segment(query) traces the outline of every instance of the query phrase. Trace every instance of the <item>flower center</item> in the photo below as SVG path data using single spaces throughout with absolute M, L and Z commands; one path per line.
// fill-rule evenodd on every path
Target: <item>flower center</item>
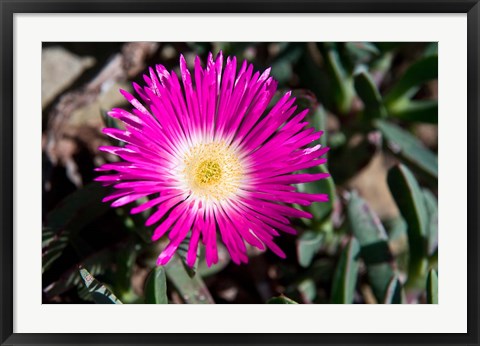
M 215 161 L 211 160 L 207 160 L 200 163 L 197 168 L 195 175 L 195 181 L 198 185 L 203 187 L 215 184 L 219 182 L 222 176 L 222 171 L 219 163 Z
M 223 142 L 213 142 L 209 143 L 201 143 L 194 146 L 185 154 L 183 162 L 183 169 L 182 171 L 186 187 L 195 197 L 207 200 L 220 200 L 231 197 L 238 190 L 242 176 L 242 166 L 239 160 L 237 152 Z

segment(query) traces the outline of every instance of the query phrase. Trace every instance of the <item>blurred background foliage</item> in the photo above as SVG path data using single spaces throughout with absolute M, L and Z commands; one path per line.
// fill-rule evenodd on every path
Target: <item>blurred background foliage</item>
M 170 43 L 137 42 L 133 43 L 44 43 L 42 53 L 43 167 L 43 219 L 42 242 L 43 303 L 281 303 L 437 303 L 438 214 L 437 209 L 438 166 L 437 161 L 437 44 L 389 42 L 306 43 L 302 42 L 262 43 L 241 42 L 221 43 Z M 279 82 L 278 96 L 292 89 L 300 109 L 308 108 L 310 124 L 325 133 L 319 143 L 329 146 L 328 166 L 311 169 L 315 171 L 329 171 L 331 178 L 318 182 L 299 185 L 298 190 L 327 193 L 332 197 L 330 203 L 316 203 L 306 209 L 314 215 L 313 220 L 299 219 L 293 220 L 299 236 L 283 235 L 276 242 L 288 253 L 285 261 L 271 253 L 249 248 L 250 264 L 238 266 L 230 262 L 225 247 L 219 246 L 219 264 L 207 268 L 199 250 L 200 260 L 192 270 L 184 265 L 185 246 L 166 267 L 155 267 L 155 258 L 166 243 L 150 241 L 151 229 L 142 226 L 147 215 L 129 215 L 129 207 L 113 209 L 100 201 L 108 191 L 92 181 L 95 167 L 113 158 L 97 151 L 97 147 L 109 141 L 99 132 L 103 126 L 120 126 L 104 113 L 114 106 L 128 107 L 117 89 L 122 88 L 132 91 L 132 82 L 142 83 L 142 75 L 148 66 L 160 63 L 178 72 L 179 53 L 183 53 L 191 67 L 196 54 L 204 61 L 209 51 L 216 53 L 221 49 L 226 54 L 249 60 L 259 71 L 272 66 L 272 74 Z

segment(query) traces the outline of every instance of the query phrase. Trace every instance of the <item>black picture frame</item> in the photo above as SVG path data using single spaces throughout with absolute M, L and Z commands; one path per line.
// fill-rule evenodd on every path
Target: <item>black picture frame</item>
M 51 345 L 66 344 L 124 345 L 215 344 L 228 345 L 283 344 L 297 345 L 304 344 L 339 345 L 353 344 L 362 345 L 379 344 L 426 345 L 479 345 L 478 329 L 479 321 L 478 281 L 479 277 L 478 252 L 480 246 L 478 234 L 479 158 L 479 83 L 480 77 L 479 32 L 480 5 L 478 0 L 321 0 L 238 0 L 228 1 L 158 0 L 84 1 L 48 0 L 33 1 L 0 0 L 1 24 L 1 57 L 0 100 L 1 110 L 0 203 L 0 218 L 2 227 L 0 232 L 1 306 L 0 339 L 2 345 Z M 153 13 L 157 12 L 170 13 L 385 13 L 467 13 L 468 67 L 467 87 L 468 91 L 468 246 L 468 333 L 464 334 L 255 334 L 98 334 L 22 334 L 13 332 L 13 229 L 13 184 L 14 178 L 13 161 L 13 18 L 15 13 Z

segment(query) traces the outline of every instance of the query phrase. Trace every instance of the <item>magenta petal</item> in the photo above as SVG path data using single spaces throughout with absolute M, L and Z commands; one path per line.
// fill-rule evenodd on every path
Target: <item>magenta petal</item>
M 131 195 L 120 198 L 111 204 L 112 207 L 119 207 L 132 202 L 144 196 L 144 194 L 140 194 L 134 195 L 136 194 L 132 195 Z
M 192 236 L 190 242 L 190 243 L 187 254 L 186 262 L 188 266 L 193 267 L 195 263 L 197 258 L 197 254 L 198 244 L 200 237 L 200 230 L 199 230 L 195 228 L 192 232 Z

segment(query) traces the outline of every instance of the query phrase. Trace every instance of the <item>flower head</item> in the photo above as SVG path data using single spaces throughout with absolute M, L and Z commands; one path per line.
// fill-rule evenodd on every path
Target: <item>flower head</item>
M 169 73 L 161 64 L 149 69 L 149 75 L 144 75 L 145 86 L 133 84 L 139 99 L 124 90 L 120 91 L 133 107 L 131 112 L 121 109 L 113 109 L 108 115 L 125 123 L 125 130 L 106 128 L 102 132 L 126 144 L 122 146 L 103 146 L 98 149 L 118 156 L 122 161 L 105 164 L 96 170 L 109 173 L 95 179 L 116 188 L 112 194 L 104 198 L 104 202 L 113 201 L 112 206 L 117 207 L 148 197 L 149 199 L 131 208 L 132 215 L 153 208 L 146 222 L 147 226 L 156 225 L 151 240 L 157 240 L 167 234 L 170 242 L 158 258 L 157 265 L 166 264 L 186 237 L 190 237 L 186 262 L 191 266 L 195 263 L 199 241 L 204 244 L 207 265 L 218 262 L 217 235 L 222 239 L 235 263 L 248 262 L 246 243 L 263 250 L 267 247 L 282 258 L 286 256 L 273 240 L 280 232 L 297 233 L 290 223 L 290 218 L 311 217 L 308 212 L 294 208 L 291 204 L 307 205 L 328 200 L 328 195 L 299 193 L 294 185 L 326 178 L 327 174 L 296 173 L 325 162 L 321 157 L 329 148 L 308 145 L 322 136 L 304 121 L 307 110 L 295 114 L 294 98 L 289 91 L 267 112 L 268 107 L 277 89 L 277 82 L 269 76 L 270 68 L 262 73 L 254 72 L 253 66 L 244 61 L 237 73 L 237 61 L 235 57 L 227 57 L 225 67 L 221 51 L 215 59 L 210 53 L 205 69 L 197 56 L 192 77 L 184 57 L 180 57 L 181 82 L 173 71 Z

